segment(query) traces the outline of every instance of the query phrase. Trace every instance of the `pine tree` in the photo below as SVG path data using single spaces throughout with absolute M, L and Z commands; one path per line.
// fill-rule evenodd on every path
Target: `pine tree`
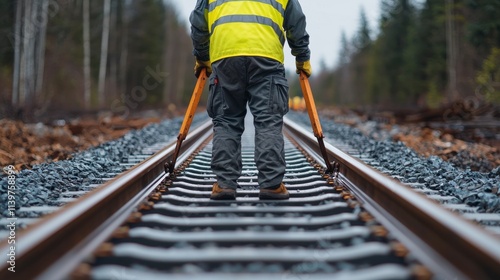
M 354 76 L 352 80 L 353 84 L 353 90 L 352 94 L 356 97 L 356 105 L 368 103 L 371 98 L 367 90 L 367 85 L 368 76 L 367 71 L 368 67 L 369 53 L 372 46 L 371 31 L 363 8 L 360 13 L 360 25 L 354 39 L 354 45 L 357 49 L 356 53 L 352 55 L 352 64 Z
M 443 1 L 435 2 L 437 1 L 427 0 L 424 5 L 421 12 L 418 31 L 418 44 L 425 62 L 421 65 L 421 70 L 424 71 L 422 79 L 425 83 L 424 91 L 426 94 L 426 104 L 432 107 L 436 107 L 443 102 L 447 83 L 447 54 L 446 31 L 446 3 Z
M 346 32 L 342 32 L 341 43 L 341 48 L 339 56 L 339 63 L 337 83 L 339 96 L 339 102 L 344 105 L 349 103 L 352 99 L 352 84 L 351 63 L 352 47 L 345 33 Z
M 374 65 L 370 75 L 370 95 L 379 96 L 376 98 L 387 106 L 396 103 L 404 102 L 406 98 L 403 85 L 404 81 L 401 76 L 403 70 L 404 60 L 404 52 L 408 45 L 408 36 L 409 28 L 412 23 L 411 19 L 414 9 L 409 0 L 384 0 L 382 3 L 382 12 L 380 25 L 380 34 L 373 53 L 374 56 L 373 61 Z
M 474 45 L 483 57 L 487 56 L 490 52 L 492 47 L 500 47 L 500 19 L 499 15 L 500 7 L 500 1 L 496 0 L 468 0 L 467 5 L 471 12 L 470 19 L 467 25 L 469 41 Z
M 129 47 L 128 75 L 127 95 L 136 95 L 136 101 L 131 103 L 131 109 L 137 109 L 140 104 L 149 103 L 156 103 L 161 102 L 165 76 L 159 75 L 164 72 L 162 66 L 162 57 L 165 49 L 164 28 L 165 9 L 162 0 L 133 0 L 130 6 L 131 18 L 128 26 L 129 30 Z M 150 86 L 144 87 L 144 81 L 145 77 L 152 77 L 149 80 Z
M 354 39 L 354 45 L 358 50 L 359 51 L 363 51 L 367 49 L 371 46 L 372 42 L 371 35 L 371 30 L 364 9 L 361 9 L 360 14 L 360 20 L 359 27 Z

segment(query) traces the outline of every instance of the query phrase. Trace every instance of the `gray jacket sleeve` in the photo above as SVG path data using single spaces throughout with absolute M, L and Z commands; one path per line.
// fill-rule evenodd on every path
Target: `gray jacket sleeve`
M 301 62 L 305 61 L 310 60 L 309 35 L 306 30 L 306 18 L 303 12 L 298 0 L 290 0 L 286 8 L 285 13 L 284 27 L 286 34 L 288 43 L 292 51 L 292 55 L 296 56 L 296 61 Z
M 191 36 L 193 43 L 193 53 L 195 57 L 199 60 L 204 61 L 209 61 L 210 59 L 209 53 L 210 37 L 206 15 L 206 13 L 208 10 L 208 0 L 197 0 L 196 5 L 190 16 L 191 30 Z

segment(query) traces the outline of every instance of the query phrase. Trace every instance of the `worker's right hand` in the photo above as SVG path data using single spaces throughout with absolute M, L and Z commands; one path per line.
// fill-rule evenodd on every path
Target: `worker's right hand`
M 296 73 L 299 74 L 300 74 L 301 71 L 304 72 L 307 77 L 310 77 L 312 73 L 312 70 L 310 61 L 308 60 L 309 61 L 300 62 L 296 61 Z
M 202 61 L 197 59 L 195 64 L 194 71 L 196 77 L 198 78 L 203 68 L 206 68 L 206 73 L 209 77 L 212 72 L 211 63 L 210 61 Z

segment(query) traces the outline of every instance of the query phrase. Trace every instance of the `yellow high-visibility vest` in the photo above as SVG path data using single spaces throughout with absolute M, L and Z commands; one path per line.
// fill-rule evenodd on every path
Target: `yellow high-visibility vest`
M 228 57 L 241 56 L 259 56 L 274 59 L 284 64 L 284 55 L 283 48 L 286 36 L 283 27 L 285 11 L 289 0 L 209 0 L 209 7 L 207 13 L 207 18 L 210 35 L 210 58 L 212 62 Z

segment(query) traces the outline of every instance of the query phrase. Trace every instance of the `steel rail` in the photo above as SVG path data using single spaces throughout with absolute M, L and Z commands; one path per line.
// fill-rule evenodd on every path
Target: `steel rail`
M 446 209 L 437 203 L 418 193 L 401 183 L 387 176 L 327 143 L 326 148 L 328 154 L 339 166 L 340 178 L 351 192 L 363 203 L 365 208 L 370 208 L 381 214 L 375 217 L 385 226 L 412 235 L 411 239 L 418 238 L 417 245 L 410 249 L 422 250 L 419 246 L 426 245 L 426 255 L 435 256 L 440 262 L 435 264 L 434 259 L 420 260 L 431 268 L 438 270 L 453 279 L 497 279 L 500 274 L 500 240 L 483 229 L 460 216 Z M 285 132 L 301 144 L 310 148 L 309 153 L 316 153 L 315 159 L 320 159 L 320 152 L 316 140 L 312 134 L 285 117 Z M 395 221 L 400 225 L 397 229 L 394 225 Z M 316 160 L 320 165 L 322 160 Z
M 95 233 L 102 230 L 112 231 L 115 227 L 108 226 L 112 224 L 119 225 L 125 220 L 138 203 L 148 196 L 167 175 L 165 171 L 165 164 L 175 151 L 175 140 L 162 150 L 153 155 L 146 160 L 71 203 L 66 205 L 57 211 L 48 215 L 27 229 L 19 233 L 16 242 L 16 273 L 7 270 L 8 263 L 4 262 L 0 263 L 0 279 L 63 279 L 77 263 L 69 263 L 73 253 L 83 254 L 78 249 L 95 250 L 83 244 L 89 242 L 96 246 L 103 242 L 108 235 Z M 180 163 L 193 151 L 193 147 L 200 146 L 211 137 L 212 121 L 206 121 L 186 137 L 186 144 L 181 150 Z M 6 256 L 10 246 L 5 239 L 0 245 L 0 255 Z

